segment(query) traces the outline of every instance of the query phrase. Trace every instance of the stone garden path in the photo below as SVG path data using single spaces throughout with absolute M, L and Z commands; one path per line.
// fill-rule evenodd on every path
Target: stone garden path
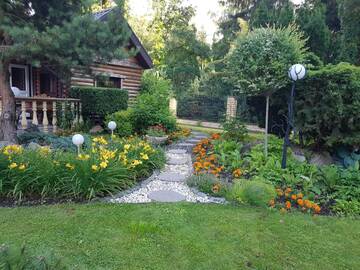
M 207 137 L 206 133 L 192 132 L 192 135 L 185 141 L 172 145 L 166 152 L 167 161 L 164 170 L 154 174 L 148 179 L 142 182 L 141 185 L 133 189 L 109 199 L 110 202 L 117 203 L 138 203 L 161 202 L 179 202 L 181 201 L 207 203 L 222 203 L 224 202 L 222 198 L 214 198 L 190 188 L 186 185 L 186 178 L 193 174 L 191 155 L 192 148 L 202 139 Z

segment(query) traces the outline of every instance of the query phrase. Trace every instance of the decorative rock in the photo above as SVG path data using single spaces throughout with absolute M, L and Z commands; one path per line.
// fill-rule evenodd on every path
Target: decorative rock
M 168 152 L 168 153 L 173 154 L 186 154 L 187 153 L 186 150 L 182 149 L 170 149 Z
M 158 177 L 158 179 L 162 181 L 175 182 L 181 182 L 185 181 L 186 177 L 184 174 L 181 174 L 173 172 L 162 172 Z
M 176 158 L 173 157 L 171 158 L 167 161 L 167 164 L 172 165 L 182 165 L 187 163 L 188 161 L 188 159 L 184 157 Z
M 294 152 L 293 156 L 297 161 L 301 162 L 305 162 L 306 161 L 306 157 L 302 155 L 296 154 Z
M 30 142 L 27 147 L 29 149 L 34 151 L 42 147 L 38 144 L 34 142 Z
M 104 131 L 104 129 L 99 125 L 95 125 L 97 126 L 92 127 L 89 132 L 90 134 L 94 134 L 99 133 Z
M 168 136 L 159 137 L 146 135 L 146 138 L 151 144 L 156 145 L 160 145 L 166 142 L 168 138 Z
M 328 152 L 324 152 L 320 153 L 313 153 L 312 158 L 311 156 L 310 164 L 314 164 L 318 166 L 323 166 L 330 165 L 334 163 L 332 158 Z
M 148 198 L 154 201 L 161 202 L 178 202 L 183 201 L 187 198 L 185 196 L 177 192 L 168 190 L 161 190 L 157 191 L 154 191 L 148 194 Z

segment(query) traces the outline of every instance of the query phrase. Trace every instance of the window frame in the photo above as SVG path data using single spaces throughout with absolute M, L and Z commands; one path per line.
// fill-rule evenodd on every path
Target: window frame
M 9 66 L 10 80 L 10 86 L 13 87 L 12 82 L 12 68 L 15 68 L 24 69 L 25 73 L 25 88 L 27 89 L 19 89 L 27 92 L 26 93 L 27 97 L 31 96 L 30 95 L 30 84 L 29 69 L 27 65 L 14 64 L 10 64 Z

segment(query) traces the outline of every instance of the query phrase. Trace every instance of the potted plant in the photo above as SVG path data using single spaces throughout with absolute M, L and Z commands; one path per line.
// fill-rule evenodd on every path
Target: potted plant
M 167 141 L 168 137 L 166 133 L 166 129 L 161 125 L 157 125 L 155 126 L 151 126 L 147 129 L 146 134 L 146 139 L 151 143 L 155 145 L 159 145 L 164 143 Z

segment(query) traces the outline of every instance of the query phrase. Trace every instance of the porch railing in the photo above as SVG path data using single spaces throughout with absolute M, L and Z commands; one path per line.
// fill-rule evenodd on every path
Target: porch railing
M 83 123 L 82 109 L 82 105 L 80 99 L 66 98 L 40 97 L 16 97 L 17 113 L 17 119 L 19 119 L 19 129 L 25 129 L 31 124 L 38 126 L 42 128 L 44 132 L 49 132 L 49 130 L 56 132 L 58 128 L 58 117 L 65 117 L 66 112 L 67 108 L 70 108 L 71 114 L 73 116 L 72 125 Z M 2 100 L 0 96 L 0 117 L 2 114 Z M 61 115 L 58 114 L 60 110 Z

